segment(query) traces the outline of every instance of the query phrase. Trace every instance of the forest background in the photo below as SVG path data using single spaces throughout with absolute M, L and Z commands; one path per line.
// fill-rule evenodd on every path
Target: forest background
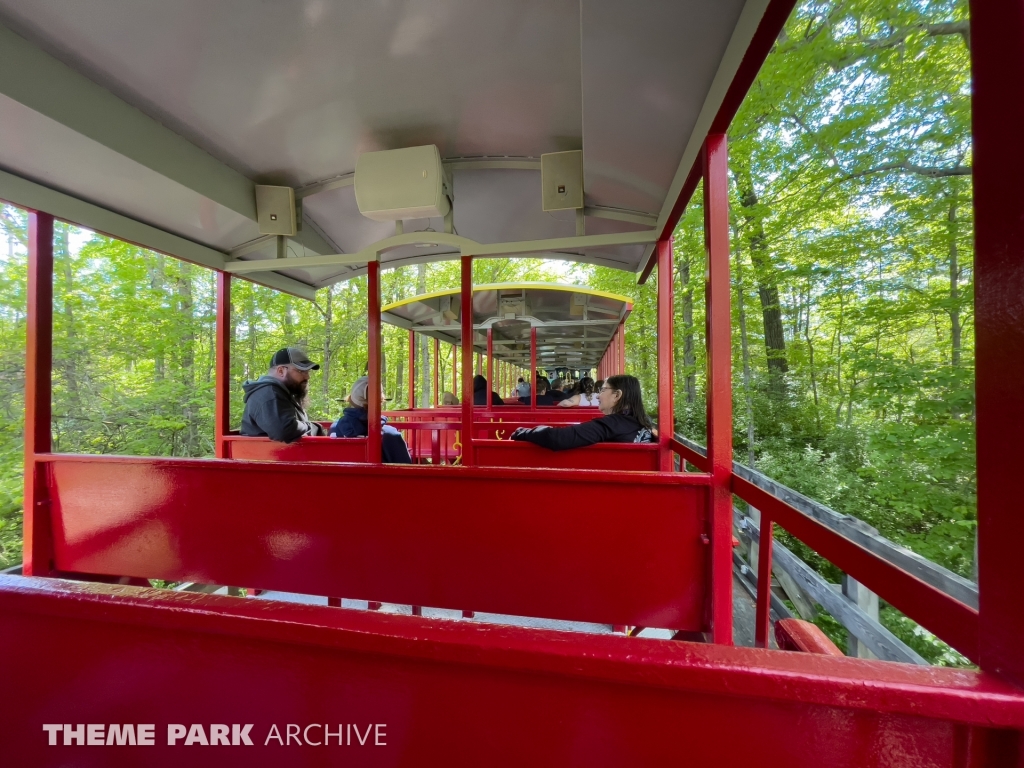
M 967 4 L 961 0 L 800 2 L 730 128 L 735 447 L 737 459 L 842 512 L 861 518 L 914 551 L 970 578 L 974 569 L 975 495 L 970 67 Z M 58 223 L 55 238 L 54 451 L 189 456 L 212 456 L 215 274 L 203 268 Z M 241 419 L 241 381 L 261 376 L 273 351 L 287 344 L 302 344 L 323 367 L 311 383 L 311 414 L 336 419 L 348 388 L 366 364 L 365 278 L 321 289 L 312 303 L 237 280 L 233 289 L 233 422 Z M 26 215 L 7 205 L 0 210 L 0 228 L 7 244 L 0 266 L 0 568 L 21 561 L 22 460 L 26 266 Z M 703 214 L 699 189 L 674 236 L 676 415 L 679 432 L 704 441 L 704 281 Z M 643 287 L 632 274 L 597 267 L 558 265 L 523 259 L 477 261 L 474 281 L 559 280 L 630 295 L 636 306 L 627 327 L 627 370 L 643 382 L 646 403 L 656 404 L 656 275 Z M 458 264 L 448 262 L 383 272 L 384 302 L 458 285 Z M 397 404 L 408 399 L 406 332 L 385 327 L 385 389 Z M 935 663 L 962 664 L 964 660 L 887 606 L 882 622 Z M 419 392 L 426 398 L 430 383 L 428 344 L 422 341 Z M 797 545 L 804 558 L 836 582 L 839 572 Z M 823 615 L 819 622 L 839 641 L 843 633 Z M 450 349 L 443 349 L 441 373 L 450 372 Z

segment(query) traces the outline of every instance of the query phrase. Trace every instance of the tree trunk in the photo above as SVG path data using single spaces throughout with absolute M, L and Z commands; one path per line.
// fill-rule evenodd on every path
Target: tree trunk
M 321 371 L 321 393 L 325 403 L 328 396 L 332 357 L 333 329 L 333 298 L 335 286 L 327 287 L 325 302 L 325 307 L 323 311 L 324 325 Z
M 741 203 L 741 214 L 745 221 L 748 234 L 747 240 L 751 261 L 756 273 L 758 293 L 762 309 L 765 347 L 769 377 L 769 394 L 776 399 L 785 396 L 785 375 L 788 371 L 782 315 L 775 270 L 769 255 L 761 215 L 757 210 L 759 202 L 748 167 L 738 163 L 736 172 Z
M 194 304 L 192 289 L 192 265 L 186 262 L 179 262 L 179 272 L 177 289 L 179 317 L 184 326 L 183 332 L 176 336 L 181 354 L 179 376 L 184 385 L 182 411 L 183 420 L 187 423 L 181 453 L 186 456 L 199 455 L 198 419 L 190 400 L 195 386 L 194 372 L 195 352 Z
M 149 267 L 151 288 L 155 292 L 163 292 L 164 288 L 165 264 L 166 257 L 162 254 L 155 254 L 155 266 Z M 164 340 L 155 340 L 154 363 L 154 377 L 157 382 L 163 381 L 166 374 L 165 347 Z M 144 257 L 148 266 L 150 266 L 149 257 Z
M 56 254 L 61 266 L 64 285 L 63 310 L 67 345 L 62 363 L 69 400 L 68 405 L 69 413 L 73 416 L 79 416 L 81 409 L 81 405 L 78 370 L 77 366 L 79 350 L 76 323 L 74 312 L 74 286 L 73 271 L 69 249 L 69 225 L 58 221 L 55 226 L 57 238 Z
M 693 404 L 696 400 L 696 365 L 694 345 L 693 300 L 694 294 L 693 287 L 690 281 L 690 255 L 685 249 L 678 261 L 679 278 L 682 290 L 683 338 L 683 355 L 684 387 L 685 397 L 687 404 Z
M 810 323 L 810 304 L 811 300 L 810 287 L 808 284 L 807 295 L 807 305 L 805 321 L 803 326 L 804 330 L 805 339 L 808 349 L 809 360 L 808 361 L 810 377 L 815 408 L 815 418 L 817 430 L 820 436 L 821 430 L 821 425 L 819 407 L 820 405 L 816 377 L 814 354 L 814 348 L 809 331 Z
M 419 347 L 420 357 L 419 366 L 420 378 L 419 393 L 420 407 L 429 408 L 432 404 L 432 383 L 431 378 L 430 343 L 431 339 L 426 334 L 419 334 Z M 427 264 L 419 264 L 417 272 L 417 294 L 422 295 L 426 293 L 426 280 Z M 493 382 L 488 383 L 493 387 Z
M 755 430 L 753 410 L 750 361 L 745 312 L 745 289 L 743 283 L 741 265 L 738 251 L 737 250 L 736 264 L 737 302 L 740 333 L 747 422 L 747 433 L 748 467 L 755 468 Z
M 958 233 L 959 229 L 958 214 L 958 199 L 954 191 L 954 196 L 950 204 L 948 215 L 949 256 L 950 298 L 951 348 L 951 363 L 953 367 L 959 367 L 961 362 L 961 346 L 962 326 L 959 308 L 959 279 L 960 273 L 958 261 Z

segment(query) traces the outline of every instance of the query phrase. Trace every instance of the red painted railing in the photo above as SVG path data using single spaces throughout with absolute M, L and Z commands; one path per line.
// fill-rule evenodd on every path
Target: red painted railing
M 6 686 L 18 694 L 0 698 L 4 756 L 13 764 L 37 766 L 95 762 L 108 766 L 229 766 L 432 763 L 479 764 L 483 754 L 489 766 L 560 765 L 673 765 L 684 752 L 687 764 L 720 765 L 743 757 L 745 744 L 754 745 L 764 766 L 859 768 L 866 766 L 1015 765 L 1024 717 L 1024 699 L 1018 689 L 985 673 L 724 646 L 524 629 L 156 590 L 0 576 L 0 656 Z M 153 746 L 64 746 L 60 731 L 50 747 L 43 724 L 157 724 Z M 168 723 L 200 723 L 208 736 L 211 723 L 250 724 L 251 746 L 212 748 L 168 744 Z M 351 730 L 341 746 L 337 734 L 324 746 L 326 722 L 334 735 L 345 725 L 386 724 L 361 747 Z M 298 724 L 296 741 L 285 743 L 288 724 Z M 267 738 L 276 725 L 282 742 Z
M 770 591 L 774 525 L 779 525 L 823 557 L 971 660 L 978 661 L 978 610 L 931 584 L 926 582 L 878 554 L 867 549 L 738 474 L 742 467 L 737 467 L 730 480 L 733 493 L 759 511 L 761 516 L 758 558 L 758 588 L 755 635 L 758 644 L 767 647 L 770 630 Z M 709 461 L 698 449 L 674 438 L 669 444 L 684 462 L 705 471 Z
M 704 607 L 709 593 L 705 544 L 707 476 L 544 469 L 456 468 L 441 472 L 432 467 L 274 463 L 221 460 L 49 455 L 40 458 L 47 475 L 49 560 L 54 571 L 220 584 L 407 604 L 622 625 L 638 625 L 695 631 L 704 629 Z

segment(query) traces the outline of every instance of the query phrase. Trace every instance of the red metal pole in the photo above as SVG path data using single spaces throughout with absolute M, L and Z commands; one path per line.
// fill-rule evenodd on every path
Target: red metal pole
M 415 333 L 411 328 L 408 332 L 408 373 L 409 377 L 408 406 L 410 410 L 415 409 L 416 405 L 416 392 L 415 388 L 416 368 L 416 354 Z
M 52 541 L 45 464 L 36 462 L 36 455 L 50 453 L 52 449 L 51 431 L 53 279 L 53 215 L 30 211 L 28 239 L 27 312 L 25 388 L 23 574 L 39 576 L 50 574 L 52 567 Z
M 216 349 L 215 384 L 215 455 L 219 458 L 227 458 L 226 443 L 225 438 L 230 430 L 230 386 L 231 306 L 231 274 L 223 272 L 217 272 Z
M 621 334 L 621 325 L 616 328 L 616 330 L 614 338 L 612 354 L 612 368 L 610 372 L 613 375 L 619 375 L 623 373 L 623 371 L 620 360 L 620 351 L 619 338 Z
M 433 403 L 434 407 L 438 406 L 440 401 L 439 386 L 439 356 L 440 352 L 439 345 L 439 339 L 435 338 L 433 348 Z
M 973 184 L 975 223 L 974 290 L 976 337 L 977 490 L 977 563 L 980 594 L 979 651 L 981 668 L 1007 676 L 1024 686 L 1024 653 L 1020 652 L 1024 628 L 1017 563 L 1020 542 L 1024 540 L 1024 515 L 1020 514 L 1019 470 L 1019 439 L 1024 417 L 1024 323 L 1024 191 L 1024 151 L 1020 144 L 1020 127 L 1024 122 L 1024 4 L 1019 0 L 971 0 L 970 22 L 973 83 L 972 112 L 974 165 Z
M 493 330 L 488 327 L 487 336 L 487 398 L 486 402 L 489 407 L 491 404 L 491 398 L 490 391 L 496 388 L 494 384 L 493 373 Z
M 759 550 L 758 554 L 757 593 L 755 612 L 755 646 L 768 648 L 770 633 L 770 612 L 773 530 L 773 523 L 770 517 L 762 512 L 760 523 Z
M 674 433 L 674 383 L 673 324 L 674 314 L 673 273 L 673 254 L 671 238 L 657 242 L 658 258 L 658 317 L 657 321 L 658 335 L 657 347 L 658 361 L 658 395 L 659 467 L 661 471 L 670 472 L 673 468 L 673 454 L 670 447 L 670 441 Z M 623 326 L 619 324 L 620 336 L 624 337 Z
M 380 264 L 376 261 L 370 261 L 367 266 L 368 290 L 368 373 L 369 380 L 368 397 L 368 463 L 377 464 L 382 462 L 381 443 L 381 317 Z
M 618 351 L 620 364 L 618 372 L 624 374 L 626 371 L 625 336 L 624 323 L 620 323 L 619 327 L 618 344 Z
M 537 366 L 537 330 L 535 326 L 531 326 L 531 370 L 530 379 L 531 383 L 530 408 L 536 408 L 537 406 Z
M 618 363 L 618 336 L 620 331 L 620 327 L 617 327 L 612 341 L 611 358 L 611 367 L 610 371 L 611 375 L 617 375 L 621 372 Z
M 461 300 L 460 313 L 462 336 L 463 371 L 462 380 L 462 433 L 461 437 L 462 447 L 462 466 L 473 466 L 473 376 L 474 316 L 472 303 L 473 289 L 473 256 L 463 255 L 461 261 Z
M 729 257 L 728 163 L 726 135 L 722 134 L 708 135 L 703 151 L 705 235 L 708 269 L 706 308 L 708 321 L 707 346 L 708 391 L 707 396 L 707 452 L 712 475 L 711 496 L 711 624 L 713 643 L 732 644 L 732 497 L 731 490 L 732 458 L 731 328 Z

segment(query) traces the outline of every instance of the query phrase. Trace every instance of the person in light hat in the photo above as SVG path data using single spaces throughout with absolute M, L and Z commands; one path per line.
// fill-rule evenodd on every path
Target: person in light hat
M 319 365 L 309 360 L 305 352 L 295 347 L 289 347 L 280 350 L 273 355 L 268 372 L 257 380 L 243 384 L 245 406 L 240 431 L 244 436 L 266 436 L 278 442 L 291 443 L 305 436 L 322 436 L 324 431 L 320 424 L 309 419 L 302 404 L 306 395 L 311 371 L 320 369 Z
M 341 417 L 330 426 L 330 437 L 345 438 L 366 437 L 368 433 L 368 397 L 369 377 L 363 376 L 356 380 L 352 387 L 348 398 L 350 406 L 345 408 Z M 387 417 L 381 416 L 382 446 L 382 461 L 386 463 L 412 463 L 408 447 L 399 431 L 387 423 Z

